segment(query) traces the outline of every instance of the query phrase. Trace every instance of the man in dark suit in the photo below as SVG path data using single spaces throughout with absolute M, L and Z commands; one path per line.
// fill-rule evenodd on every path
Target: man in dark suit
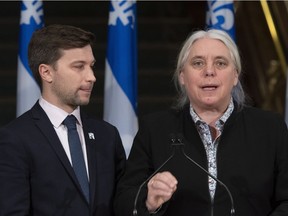
M 88 117 L 80 110 L 80 106 L 88 104 L 93 86 L 96 80 L 93 69 L 95 61 L 92 49 L 94 34 L 75 27 L 64 25 L 51 25 L 34 32 L 30 42 L 28 51 L 29 65 L 36 79 L 41 87 L 41 96 L 32 109 L 22 115 L 0 130 L 0 216 L 64 216 L 113 216 L 112 203 L 116 184 L 124 169 L 126 157 L 118 131 L 115 127 L 105 122 Z M 77 138 L 70 139 L 70 130 L 66 120 L 67 115 L 76 120 Z M 77 139 L 79 144 L 79 150 L 74 153 L 71 143 Z M 77 165 L 82 164 L 81 170 L 82 174 L 78 175 L 79 170 Z M 76 153 L 80 152 L 77 159 L 72 155 Z

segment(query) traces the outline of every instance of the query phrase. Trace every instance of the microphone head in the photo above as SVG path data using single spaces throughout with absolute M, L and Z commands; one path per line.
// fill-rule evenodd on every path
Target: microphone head
M 175 133 L 171 133 L 170 132 L 169 137 L 171 144 L 177 143 L 175 142 L 177 141 L 176 134 Z
M 184 141 L 184 138 L 182 134 L 183 133 L 171 133 L 169 137 L 170 139 L 171 145 L 172 147 L 183 146 L 184 144 L 183 139 Z
M 178 134 L 177 132 L 177 142 L 183 144 L 184 140 L 184 138 L 183 134 L 179 132 Z

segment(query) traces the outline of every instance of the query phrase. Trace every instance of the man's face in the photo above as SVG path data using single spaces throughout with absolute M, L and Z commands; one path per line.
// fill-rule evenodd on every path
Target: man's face
M 48 101 L 60 108 L 68 112 L 72 112 L 77 106 L 83 105 L 87 105 L 89 102 L 94 83 L 95 83 L 96 79 L 94 75 L 93 67 L 95 60 L 90 44 L 82 48 L 75 48 L 67 50 L 62 50 L 62 56 L 56 63 L 55 67 L 50 67 L 51 71 L 50 75 L 51 79 L 50 85 L 48 85 Z

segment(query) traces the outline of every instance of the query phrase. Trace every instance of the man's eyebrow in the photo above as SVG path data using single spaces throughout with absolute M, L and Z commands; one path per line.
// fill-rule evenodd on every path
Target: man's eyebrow
M 76 60 L 71 62 L 73 63 L 71 64 L 78 63 L 90 63 L 88 61 L 82 60 Z M 96 60 L 94 60 L 89 64 L 95 64 Z

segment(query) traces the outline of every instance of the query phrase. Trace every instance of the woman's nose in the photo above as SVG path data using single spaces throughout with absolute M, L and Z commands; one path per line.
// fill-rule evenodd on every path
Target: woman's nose
M 215 69 L 213 65 L 207 65 L 207 67 L 206 67 L 204 72 L 205 74 L 205 76 L 214 76 L 215 74 Z

